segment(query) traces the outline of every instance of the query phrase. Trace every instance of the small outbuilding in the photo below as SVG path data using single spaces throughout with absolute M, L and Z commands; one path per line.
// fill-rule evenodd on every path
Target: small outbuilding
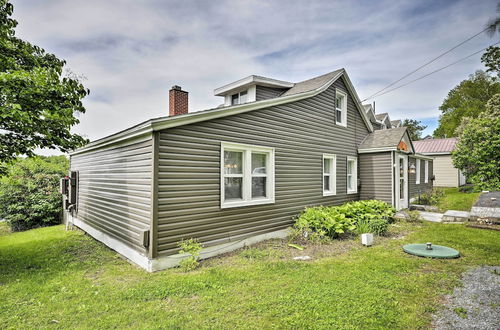
M 441 139 L 428 138 L 418 141 L 414 141 L 414 144 L 416 152 L 432 158 L 434 162 L 434 170 L 435 180 L 434 185 L 438 187 L 458 187 L 466 184 L 466 178 L 461 170 L 457 169 L 453 164 L 451 153 L 455 148 L 457 140 L 456 138 L 443 138 Z

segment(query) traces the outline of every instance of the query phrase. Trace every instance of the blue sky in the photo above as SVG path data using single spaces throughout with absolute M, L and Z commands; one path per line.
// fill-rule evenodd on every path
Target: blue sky
M 168 114 L 168 89 L 175 84 L 190 92 L 190 111 L 198 111 L 216 106 L 223 101 L 212 94 L 215 88 L 251 74 L 255 74 L 296 82 L 343 67 L 347 70 L 361 98 L 365 98 L 425 62 L 483 29 L 486 23 L 495 13 L 496 1 L 392 1 L 170 1 L 94 0 L 80 1 L 48 0 L 44 1 L 22 0 L 13 1 L 15 8 L 14 16 L 19 22 L 17 34 L 66 60 L 72 72 L 85 76 L 85 84 L 92 92 L 84 102 L 87 109 L 75 131 L 94 140 L 153 117 Z M 482 68 L 479 54 L 435 75 L 375 99 L 377 112 L 388 112 L 392 118 L 417 118 L 429 126 L 424 134 L 432 133 L 439 115 L 438 108 L 449 90 L 476 70 Z M 415 77 L 450 63 L 498 41 L 482 34 L 419 73 Z

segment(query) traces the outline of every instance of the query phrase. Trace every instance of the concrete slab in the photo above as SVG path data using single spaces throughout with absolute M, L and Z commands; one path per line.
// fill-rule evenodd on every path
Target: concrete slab
M 489 192 L 481 194 L 478 200 L 474 205 L 471 210 L 470 219 L 474 221 L 486 221 L 494 223 L 500 223 L 500 190 L 495 192 Z
M 427 221 L 436 222 L 442 222 L 443 220 L 443 214 L 441 213 L 431 212 L 421 211 L 419 212 L 423 220 Z
M 444 213 L 442 218 L 443 222 L 466 222 L 468 221 L 470 217 L 470 213 L 466 211 L 461 211 L 449 210 Z

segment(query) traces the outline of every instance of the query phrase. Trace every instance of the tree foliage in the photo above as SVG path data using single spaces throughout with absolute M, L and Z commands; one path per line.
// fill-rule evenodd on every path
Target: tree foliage
M 420 121 L 413 119 L 404 119 L 402 125 L 402 126 L 407 127 L 407 129 L 411 139 L 414 141 L 420 140 L 422 137 L 422 133 L 427 127 L 426 125 L 422 125 Z
M 460 133 L 456 147 L 456 149 L 452 154 L 453 162 L 456 167 L 462 170 L 470 182 L 474 184 L 478 189 L 485 190 L 500 190 L 500 94 L 496 94 L 487 104 L 486 111 L 481 114 L 476 119 L 465 119 L 459 129 Z
M 13 7 L 7 0 L 0 0 L 0 164 L 13 160 L 19 155 L 33 156 L 36 148 L 58 149 L 64 152 L 84 144 L 88 141 L 80 136 L 70 132 L 71 127 L 79 122 L 75 115 L 86 112 L 81 100 L 89 93 L 74 75 L 62 74 L 66 62 L 38 47 L 16 37 L 14 29 L 18 22 L 11 18 Z
M 464 80 L 457 86 L 450 91 L 439 109 L 442 113 L 439 119 L 439 126 L 434 132 L 434 137 L 451 137 L 457 134 L 456 130 L 464 117 L 477 118 L 485 109 L 486 104 L 491 97 L 500 92 L 500 82 L 496 79 L 483 71 L 477 71 L 468 78 Z
M 19 158 L 7 166 L 6 174 L 0 178 L 0 218 L 6 219 L 13 231 L 17 231 L 60 223 L 62 214 L 62 196 L 59 192 L 59 179 L 68 173 L 69 163 L 65 156 L 58 156 L 44 157 L 40 156 L 29 158 Z
M 486 72 L 496 74 L 498 79 L 498 75 L 500 71 L 500 47 L 494 46 L 492 46 L 487 48 L 484 54 L 482 55 L 481 60 L 487 69 Z

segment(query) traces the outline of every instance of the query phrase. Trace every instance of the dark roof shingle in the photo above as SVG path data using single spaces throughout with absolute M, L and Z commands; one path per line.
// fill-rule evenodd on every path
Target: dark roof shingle
M 294 86 L 280 96 L 286 96 L 298 94 L 315 90 L 321 87 L 336 76 L 344 70 L 340 69 L 311 79 L 310 79 L 297 83 Z
M 369 134 L 361 144 L 359 149 L 366 149 L 388 147 L 397 147 L 397 146 L 403 137 L 407 127 L 400 127 L 398 128 L 381 130 L 377 130 Z

